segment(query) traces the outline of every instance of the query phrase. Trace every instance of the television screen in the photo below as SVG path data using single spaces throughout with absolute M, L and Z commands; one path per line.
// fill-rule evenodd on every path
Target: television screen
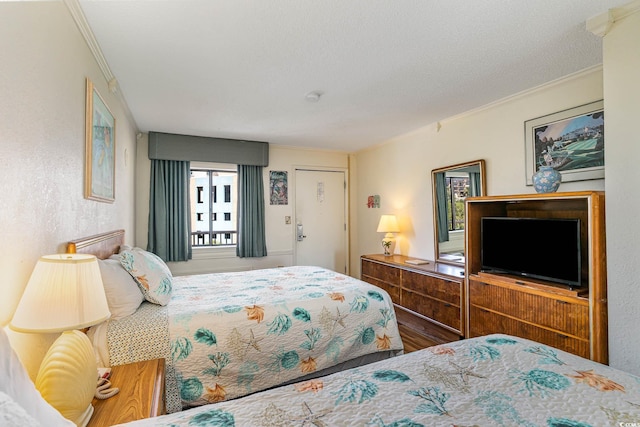
M 501 272 L 546 280 L 575 287 L 581 287 L 580 219 L 511 218 L 507 217 L 483 217 L 481 221 L 481 262 L 483 271 Z

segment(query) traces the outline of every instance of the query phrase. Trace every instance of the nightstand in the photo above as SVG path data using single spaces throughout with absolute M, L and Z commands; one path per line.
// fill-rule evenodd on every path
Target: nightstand
M 112 386 L 120 389 L 119 393 L 105 400 L 93 399 L 94 413 L 88 424 L 89 427 L 107 426 L 161 415 L 165 413 L 165 359 L 156 359 L 112 367 L 110 380 Z

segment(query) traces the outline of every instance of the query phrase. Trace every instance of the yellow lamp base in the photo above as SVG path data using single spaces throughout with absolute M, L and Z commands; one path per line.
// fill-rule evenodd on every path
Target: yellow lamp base
M 75 330 L 63 332 L 59 338 L 53 343 L 42 361 L 36 381 L 36 386 L 45 400 L 61 413 L 66 418 L 74 422 L 77 426 L 84 427 L 90 419 L 94 410 L 91 404 L 97 386 L 97 367 L 91 342 L 85 334 Z

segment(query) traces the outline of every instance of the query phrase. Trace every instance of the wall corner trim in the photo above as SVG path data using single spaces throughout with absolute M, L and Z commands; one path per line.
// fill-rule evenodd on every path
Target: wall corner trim
M 620 7 L 610 9 L 602 13 L 591 18 L 586 21 L 586 29 L 596 35 L 602 37 L 609 33 L 615 23 L 636 12 L 640 11 L 640 0 L 634 0 Z

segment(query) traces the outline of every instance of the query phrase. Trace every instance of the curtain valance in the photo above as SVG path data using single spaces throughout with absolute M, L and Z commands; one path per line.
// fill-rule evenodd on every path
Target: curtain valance
M 194 136 L 153 132 L 149 132 L 149 146 L 148 153 L 149 159 L 187 161 L 196 161 L 226 163 L 256 166 L 269 166 L 269 144 L 265 142 Z

